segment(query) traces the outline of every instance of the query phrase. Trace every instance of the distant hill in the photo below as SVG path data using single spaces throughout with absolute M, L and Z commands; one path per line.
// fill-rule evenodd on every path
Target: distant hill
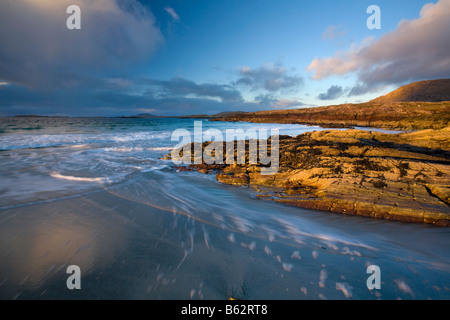
M 229 111 L 227 112 L 223 112 L 215 114 L 211 116 L 209 116 L 213 118 L 220 117 L 233 116 L 245 114 L 248 112 L 240 111 Z
M 159 117 L 152 114 L 148 113 L 141 113 L 137 115 L 134 117 L 143 118 L 152 118 Z
M 210 115 L 202 114 L 183 116 L 179 116 L 179 118 L 198 118 L 213 119 L 217 118 L 230 117 L 242 115 L 246 114 L 248 112 L 240 111 L 228 111 L 224 112 L 221 112 L 216 114 Z
M 346 104 L 307 108 L 280 110 L 273 110 L 244 113 L 238 113 L 233 115 L 210 117 L 214 121 L 238 121 L 262 123 L 291 123 L 313 125 L 318 125 L 326 127 L 345 127 L 360 126 L 410 130 L 423 129 L 441 129 L 450 125 L 450 78 L 441 80 L 419 81 L 402 87 L 386 95 L 365 103 L 353 104 Z
M 148 113 L 142 113 L 140 114 L 139 114 L 131 116 L 119 116 L 115 118 L 161 118 L 165 116 L 158 116 Z
M 29 114 L 25 115 L 15 115 L 12 117 L 18 118 L 27 117 L 40 118 L 45 117 L 49 117 L 51 116 L 40 115 Z
M 394 102 L 409 101 L 416 102 L 420 101 L 433 102 L 450 101 L 450 79 L 441 79 L 439 80 L 431 80 L 415 82 L 401 87 L 384 96 L 378 97 L 370 102 Z

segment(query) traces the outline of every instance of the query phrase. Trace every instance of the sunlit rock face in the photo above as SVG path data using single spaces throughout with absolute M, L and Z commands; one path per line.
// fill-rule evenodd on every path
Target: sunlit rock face
M 276 174 L 268 175 L 260 174 L 261 164 L 234 165 L 208 165 L 204 163 L 196 165 L 190 165 L 189 169 L 197 168 L 200 173 L 216 172 L 216 178 L 220 183 L 242 186 L 252 186 L 260 192 L 259 197 L 273 200 L 287 204 L 302 207 L 355 215 L 369 216 L 393 220 L 430 223 L 441 225 L 449 225 L 450 219 L 449 204 L 450 184 L 449 149 L 449 127 L 441 130 L 430 130 L 392 135 L 383 133 L 357 130 L 312 132 L 303 134 L 296 137 L 280 136 L 279 149 L 279 169 Z M 246 155 L 248 161 L 248 151 Z

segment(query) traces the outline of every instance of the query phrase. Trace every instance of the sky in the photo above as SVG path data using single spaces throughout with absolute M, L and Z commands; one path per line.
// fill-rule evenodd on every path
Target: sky
M 28 114 L 74 116 L 127 116 L 145 113 L 168 116 L 217 113 L 227 111 L 250 111 L 309 107 L 368 101 L 413 81 L 450 78 L 450 0 L 421 1 L 417 0 L 206 0 L 0 0 L 0 116 Z M 72 12 L 65 12 L 71 4 L 80 7 L 80 29 L 69 29 L 66 22 L 72 18 Z M 380 7 L 380 29 L 369 29 L 366 21 L 375 17 L 373 11 L 366 12 L 371 4 Z

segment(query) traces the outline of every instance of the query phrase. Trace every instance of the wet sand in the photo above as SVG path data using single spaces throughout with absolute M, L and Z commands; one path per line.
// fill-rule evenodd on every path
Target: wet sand
M 214 179 L 195 173 L 173 173 L 170 169 L 139 174 L 123 183 L 116 184 L 82 195 L 0 210 L 0 299 L 225 299 L 229 297 L 245 299 L 448 299 L 450 295 L 450 236 L 448 228 L 376 220 L 359 217 L 349 217 L 290 207 L 276 203 L 255 199 L 253 190 L 218 184 Z M 366 267 L 373 264 L 381 266 L 381 289 L 369 291 L 366 286 Z M 78 265 L 81 270 L 81 290 L 69 290 L 66 286 L 66 270 L 69 265 Z

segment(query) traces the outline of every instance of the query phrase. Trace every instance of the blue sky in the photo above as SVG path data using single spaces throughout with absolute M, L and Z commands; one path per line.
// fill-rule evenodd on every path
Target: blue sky
M 211 114 L 223 111 L 252 111 L 270 109 L 293 108 L 367 101 L 412 81 L 450 77 L 448 36 L 450 29 L 450 0 L 430 1 L 408 0 L 342 0 L 338 1 L 258 0 L 98 0 L 94 2 L 83 0 L 17 0 L 0 2 L 0 115 L 39 114 L 82 116 L 111 116 L 150 113 L 161 115 Z M 65 9 L 72 3 L 81 7 L 81 30 L 67 30 Z M 374 3 L 381 9 L 381 29 L 369 30 L 365 23 L 370 16 L 365 9 Z

